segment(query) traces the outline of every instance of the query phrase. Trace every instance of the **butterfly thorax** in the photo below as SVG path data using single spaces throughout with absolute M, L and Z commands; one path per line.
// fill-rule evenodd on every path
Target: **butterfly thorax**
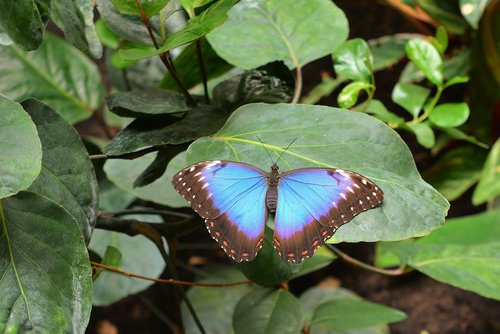
M 279 167 L 274 163 L 271 167 L 271 172 L 270 172 L 267 180 L 268 188 L 266 195 L 266 205 L 269 212 L 273 213 L 276 211 L 278 196 L 278 192 L 277 188 L 279 183 Z

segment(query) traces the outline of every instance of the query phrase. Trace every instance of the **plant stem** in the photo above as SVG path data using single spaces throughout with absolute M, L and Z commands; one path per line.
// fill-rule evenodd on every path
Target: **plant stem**
M 441 96 L 444 89 L 444 87 L 442 86 L 438 86 L 437 89 L 435 96 L 433 97 L 431 101 L 428 105 L 424 107 L 424 113 L 420 116 L 409 122 L 409 124 L 417 124 L 427 119 L 430 113 L 434 108 Z
M 205 64 L 203 57 L 201 45 L 201 39 L 197 39 L 195 42 L 196 52 L 199 63 L 201 75 L 201 78 L 203 83 L 205 102 L 206 104 L 210 104 L 210 100 L 209 96 L 207 83 L 208 79 Z
M 136 214 L 157 215 L 166 215 L 175 216 L 183 218 L 190 218 L 193 216 L 191 215 L 175 211 L 166 210 L 150 209 L 144 208 L 146 209 L 128 209 L 116 212 L 110 212 L 106 213 L 114 217 L 118 217 L 128 215 Z
M 291 103 L 294 104 L 298 103 L 300 99 L 302 91 L 302 87 L 303 83 L 301 66 L 299 65 L 297 65 L 296 69 L 295 88 L 294 95 L 292 100 Z

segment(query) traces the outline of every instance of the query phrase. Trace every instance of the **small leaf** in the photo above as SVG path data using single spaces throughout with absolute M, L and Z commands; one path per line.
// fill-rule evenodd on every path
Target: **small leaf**
M 479 182 L 473 194 L 472 201 L 474 205 L 478 205 L 483 203 L 500 195 L 500 139 L 497 140 L 491 149 L 486 160 L 486 162 L 483 168 Z
M 229 17 L 225 24 L 208 35 L 208 40 L 216 52 L 229 63 L 244 69 L 253 69 L 271 62 L 281 60 L 291 69 L 301 66 L 329 54 L 346 40 L 348 33 L 348 25 L 347 20 L 343 12 L 329 0 L 311 0 L 307 1 L 285 0 L 244 0 L 235 5 L 233 9 L 228 13 Z
M 489 145 L 479 141 L 478 139 L 473 136 L 467 134 L 463 132 L 456 128 L 441 128 L 443 129 L 439 129 L 452 138 L 459 140 L 462 140 L 476 145 L 480 147 L 488 149 Z
M 139 0 L 141 1 L 133 0 L 111 0 L 111 1 L 115 7 L 120 13 L 141 16 L 143 12 L 147 18 L 149 18 L 154 15 L 161 11 L 167 4 L 169 0 Z M 141 6 L 139 8 L 138 2 Z
M 255 290 L 242 298 L 238 303 L 234 312 L 233 319 L 233 327 L 236 334 L 242 333 L 291 334 L 295 334 L 300 332 L 303 325 L 303 317 L 301 307 L 296 297 L 289 292 L 282 289 L 261 288 Z
M 102 44 L 113 49 L 117 49 L 118 48 L 120 44 L 120 40 L 118 36 L 110 30 L 105 21 L 101 18 L 96 21 L 95 26 L 96 33 L 98 37 Z
M 491 0 L 460 0 L 459 2 L 460 6 L 460 10 L 463 16 L 466 20 L 474 29 L 478 29 L 478 25 L 483 13 L 485 9 L 491 2 Z
M 372 99 L 374 100 L 366 101 L 354 107 L 352 111 L 359 111 L 371 114 L 376 118 L 381 120 L 387 123 L 397 124 L 404 123 L 404 119 L 401 117 L 389 111 L 385 106 L 380 100 Z
M 373 87 L 372 84 L 364 82 L 356 81 L 358 82 L 352 82 L 343 88 L 337 97 L 337 101 L 340 107 L 348 109 L 355 105 L 357 103 L 360 91 L 364 90 L 367 91 Z
M 399 82 L 395 86 L 392 93 L 392 101 L 399 105 L 409 112 L 414 118 L 417 118 L 425 103 L 430 93 L 430 90 L 424 87 L 412 84 Z
M 378 38 L 369 40 L 368 42 L 373 58 L 373 72 L 390 68 L 395 65 L 406 56 L 405 46 L 407 41 L 421 35 L 404 33 L 406 34 L 398 34 L 385 36 Z
M 431 36 L 428 37 L 429 42 L 438 50 L 441 55 L 445 55 L 444 54 L 448 46 L 448 36 L 446 30 L 443 26 L 439 26 L 436 31 L 436 35 L 435 37 Z
M 449 87 L 450 86 L 459 84 L 466 83 L 469 81 L 469 77 L 467 76 L 455 76 L 445 83 L 445 87 Z
M 425 75 L 429 80 L 437 86 L 441 86 L 443 82 L 443 65 L 441 57 L 438 51 L 429 43 L 420 39 L 412 39 L 406 43 L 406 49 L 408 56 Z
M 328 96 L 333 93 L 338 86 L 346 81 L 346 79 L 338 78 L 334 79 L 328 76 L 327 78 L 322 78 L 322 82 L 317 85 L 311 90 L 301 99 L 301 103 L 306 104 L 316 104 L 324 97 Z
M 416 135 L 417 140 L 419 144 L 428 149 L 434 147 L 435 143 L 435 137 L 434 132 L 430 126 L 426 123 L 416 123 L 414 124 L 410 123 L 406 123 L 408 124 L 401 127 L 408 129 Z
M 102 258 L 101 264 L 112 267 L 116 267 L 116 268 L 120 267 L 121 262 L 122 258 L 122 253 L 116 248 L 112 246 L 107 246 L 106 250 L 103 257 Z M 105 269 L 101 268 L 97 268 L 93 276 L 93 280 L 95 281 Z
M 440 127 L 447 128 L 460 126 L 466 122 L 469 116 L 469 109 L 468 104 L 464 103 L 447 103 L 439 105 L 432 110 L 429 115 L 429 120 L 434 124 Z
M 2 155 L 2 163 L 0 163 L 0 199 L 8 197 L 28 188 L 38 176 L 41 170 L 42 158 L 42 150 L 40 140 L 35 125 L 29 116 L 18 103 L 12 101 L 0 94 L 0 151 Z
M 13 41 L 24 50 L 35 50 L 42 44 L 45 26 L 35 0 L 20 0 L 18 1 L 2 1 L 2 9 L 0 12 L 0 26 L 4 32 L 6 32 L 9 37 Z
M 372 70 L 373 64 L 373 57 L 367 43 L 361 39 L 358 38 L 347 41 L 334 51 L 332 55 L 334 64 L 335 71 L 338 77 L 348 78 L 349 80 L 371 83 Z

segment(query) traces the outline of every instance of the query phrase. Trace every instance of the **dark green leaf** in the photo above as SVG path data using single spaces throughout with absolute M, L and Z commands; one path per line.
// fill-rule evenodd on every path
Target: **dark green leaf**
M 294 334 L 299 333 L 303 325 L 303 317 L 301 308 L 297 298 L 287 291 L 281 289 L 261 288 L 253 291 L 242 298 L 238 303 L 234 312 L 233 319 L 233 327 L 236 334 L 245 333 L 288 334 L 286 333 Z
M 485 164 L 483 168 L 479 182 L 474 192 L 472 200 L 473 204 L 478 205 L 483 203 L 500 195 L 500 139 L 497 139 L 496 143 L 494 144 L 489 153 Z
M 43 196 L 27 191 L 23 191 L 14 196 L 0 200 L 0 272 L 0 290 L 2 294 L 0 301 L 0 333 L 84 333 L 90 317 L 92 285 L 91 272 L 88 255 L 81 233 L 73 217 L 57 203 Z
M 347 78 L 354 81 L 359 81 L 367 83 L 371 83 L 373 63 L 373 58 L 368 44 L 363 39 L 355 38 L 357 39 L 348 40 L 338 48 L 332 54 L 335 71 L 338 77 Z
M 445 153 L 436 163 L 422 173 L 425 180 L 438 190 L 447 200 L 452 201 L 458 198 L 473 185 L 478 181 L 480 176 L 482 167 L 486 157 L 486 151 L 470 146 L 466 146 L 453 149 Z
M 41 48 L 33 52 L 27 53 L 20 50 L 15 46 L 6 47 L 0 46 L 0 88 L 0 92 L 11 98 L 19 101 L 29 97 L 34 97 L 46 103 L 54 109 L 70 123 L 75 123 L 89 117 L 103 102 L 104 89 L 97 66 L 76 49 L 70 46 L 62 40 L 47 33 Z
M 424 87 L 412 84 L 399 82 L 395 86 L 392 93 L 392 101 L 399 105 L 409 112 L 414 118 L 417 118 L 425 103 L 430 93 L 429 89 Z
M 422 8 L 434 19 L 439 23 L 444 26 L 447 30 L 454 34 L 464 34 L 467 24 L 463 18 L 459 10 L 458 1 L 454 0 L 415 0 L 416 4 Z
M 406 315 L 401 311 L 378 304 L 360 300 L 346 299 L 336 299 L 320 304 L 315 310 L 311 323 L 314 328 L 314 324 L 328 324 L 331 329 L 341 331 L 365 328 L 372 326 L 398 322 L 406 319 Z
M 399 34 L 384 36 L 380 38 L 369 40 L 368 42 L 373 58 L 373 71 L 383 70 L 395 65 L 406 56 L 405 46 L 407 41 L 420 35 L 409 34 L 405 33 L 406 34 Z
M 406 43 L 406 49 L 408 56 L 430 81 L 437 86 L 441 86 L 443 82 L 443 65 L 441 57 L 439 53 L 430 43 L 420 39 L 412 39 Z
M 29 99 L 22 102 L 22 105 L 32 118 L 37 128 L 41 142 L 43 151 L 42 170 L 39 176 L 30 187 L 29 191 L 39 194 L 57 203 L 68 211 L 77 222 L 86 241 L 90 238 L 97 214 L 98 204 L 98 188 L 94 169 L 79 135 L 72 126 L 46 105 L 34 99 Z
M 42 158 L 42 152 L 40 140 L 35 126 L 29 116 L 18 103 L 12 101 L 0 94 L 0 151 L 2 155 L 2 163 L 0 163 L 0 198 L 8 197 L 28 188 L 38 176 L 41 170 Z
M 319 247 L 315 252 L 313 256 L 304 260 L 301 265 L 299 270 L 293 275 L 292 279 L 302 276 L 321 269 L 329 265 L 337 258 L 328 248 L 324 247 Z
M 221 27 L 208 35 L 209 41 L 219 55 L 233 65 L 246 69 L 252 69 L 274 61 L 281 60 L 291 69 L 308 63 L 329 54 L 346 40 L 348 33 L 348 24 L 344 13 L 329 0 L 311 0 L 307 1 L 285 0 L 246 0 L 240 2 L 228 13 L 229 17 L 226 23 Z
M 148 19 L 149 18 L 154 15 L 161 11 L 167 4 L 169 0 L 139 0 L 141 1 L 131 0 L 111 0 L 116 9 L 121 13 L 126 14 L 130 14 L 138 16 L 142 16 L 142 13 L 144 13 Z M 140 6 L 139 8 L 138 1 Z
M 34 0 L 21 0 L 17 1 L 2 1 L 0 13 L 0 26 L 5 33 L 18 45 L 24 50 L 34 50 L 38 48 L 42 42 L 45 28 L 43 21 L 38 8 Z
M 459 0 L 460 10 L 463 16 L 470 25 L 477 30 L 479 22 L 486 7 L 492 0 Z
M 268 286 L 279 285 L 284 282 L 289 280 L 293 276 L 294 265 L 290 263 L 283 261 L 273 246 L 273 230 L 266 227 L 264 239 L 264 244 L 262 248 L 259 252 L 255 260 L 249 262 L 245 261 L 234 264 L 247 278 L 260 285 Z
M 137 178 L 133 183 L 133 187 L 143 187 L 150 184 L 155 181 L 159 178 L 164 174 L 168 164 L 171 159 L 178 154 L 183 151 L 185 151 L 186 146 L 180 145 L 175 146 L 170 146 L 167 148 L 159 150 L 155 159 Z
M 340 168 L 360 173 L 376 182 L 384 192 L 384 201 L 382 206 L 368 211 L 354 218 L 352 222 L 341 227 L 330 241 L 356 241 L 398 240 L 427 234 L 442 223 L 448 207 L 447 201 L 436 191 L 422 180 L 416 169 L 412 156 L 406 145 L 396 133 L 385 124 L 366 114 L 320 106 L 277 104 L 252 104 L 243 106 L 234 112 L 220 131 L 209 137 L 199 139 L 188 148 L 186 165 L 204 160 L 220 159 L 246 162 L 267 170 L 269 166 L 269 158 L 256 136 L 264 142 L 268 151 L 277 158 L 286 146 L 295 139 L 300 138 L 284 154 L 280 163 L 283 170 L 315 166 Z
M 367 91 L 373 87 L 372 84 L 364 82 L 359 81 L 355 82 L 352 82 L 343 88 L 339 94 L 337 98 L 338 105 L 342 108 L 350 108 L 357 103 L 360 91 Z
M 122 92 L 111 94 L 106 100 L 109 109 L 113 112 L 123 117 L 140 117 L 155 116 L 164 114 L 181 113 L 189 109 L 183 95 L 179 93 L 162 89 L 150 89 L 152 90 Z
M 440 127 L 448 128 L 460 126 L 466 122 L 468 118 L 470 113 L 468 105 L 465 103 L 447 103 L 439 105 L 432 110 L 429 115 L 429 120 L 434 124 Z
M 474 144 L 483 148 L 489 148 L 488 144 L 483 143 L 478 140 L 473 136 L 468 135 L 465 133 L 456 128 L 441 128 L 443 129 L 439 129 L 442 131 L 452 138 L 459 140 L 467 141 L 468 142 Z
M 444 61 L 444 78 L 450 81 L 445 84 L 446 87 L 456 83 L 449 83 L 456 77 L 463 78 L 467 78 L 470 73 L 471 69 L 471 53 L 468 47 L 463 48 L 454 50 L 451 52 L 451 56 L 447 57 Z
M 414 133 L 416 137 L 419 144 L 426 148 L 432 148 L 435 144 L 435 137 L 434 132 L 430 126 L 425 122 L 423 123 L 408 123 L 401 127 L 408 130 Z

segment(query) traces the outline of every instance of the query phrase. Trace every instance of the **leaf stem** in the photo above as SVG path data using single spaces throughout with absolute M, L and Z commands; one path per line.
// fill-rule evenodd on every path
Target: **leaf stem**
M 433 110 L 441 96 L 444 89 L 444 85 L 443 87 L 442 85 L 437 87 L 437 89 L 436 93 L 432 99 L 429 103 L 429 104 L 424 107 L 424 113 L 420 116 L 409 122 L 407 123 L 412 124 L 417 124 L 427 119 L 431 111 Z
M 195 42 L 196 52 L 200 68 L 201 76 L 202 81 L 203 83 L 205 102 L 206 104 L 210 104 L 210 100 L 209 96 L 207 83 L 208 79 L 205 64 L 203 57 L 201 45 L 201 39 L 197 39 Z
M 294 104 L 298 103 L 300 99 L 302 91 L 303 81 L 302 74 L 302 70 L 301 66 L 297 64 L 296 69 L 295 88 L 294 95 L 292 100 L 291 103 Z

